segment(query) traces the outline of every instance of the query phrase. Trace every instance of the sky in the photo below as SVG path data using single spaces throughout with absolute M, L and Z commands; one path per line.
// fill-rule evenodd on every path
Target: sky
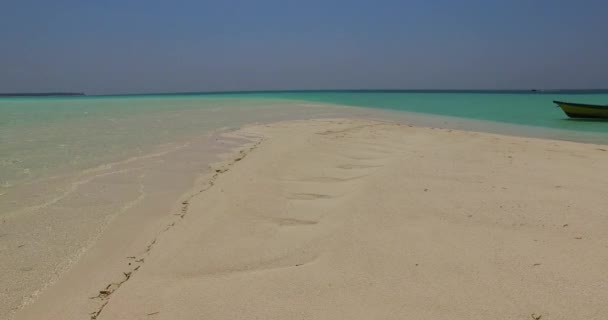
M 1 0 L 0 5 L 0 92 L 35 92 L 66 91 L 93 94 L 253 90 L 326 89 L 509 89 L 608 88 L 608 1 L 602 0 L 458 0 L 293 1 L 289 0 L 146 1 L 114 0 L 95 1 L 91 0 Z

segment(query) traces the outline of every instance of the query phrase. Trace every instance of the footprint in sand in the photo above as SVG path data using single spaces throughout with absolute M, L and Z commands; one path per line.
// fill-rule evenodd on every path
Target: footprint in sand
M 289 199 L 296 200 L 311 200 L 324 199 L 328 199 L 335 198 L 335 196 L 328 195 L 324 194 L 310 193 L 292 193 L 294 194 L 290 194 L 287 198 Z
M 275 222 L 280 226 L 293 226 L 310 225 L 314 225 L 318 224 L 318 221 L 313 220 L 309 220 L 293 218 L 271 218 L 271 220 Z

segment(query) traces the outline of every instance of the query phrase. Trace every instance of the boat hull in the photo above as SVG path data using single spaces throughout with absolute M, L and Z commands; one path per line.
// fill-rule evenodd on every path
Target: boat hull
M 601 119 L 608 119 L 608 106 L 573 103 L 557 101 L 554 101 L 563 111 L 568 117 L 575 118 Z

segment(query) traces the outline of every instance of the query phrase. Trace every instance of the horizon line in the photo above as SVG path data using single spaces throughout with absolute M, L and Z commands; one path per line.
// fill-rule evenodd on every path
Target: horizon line
M 181 95 L 244 94 L 269 93 L 295 93 L 318 92 L 372 92 L 397 93 L 401 92 L 422 93 L 457 93 L 461 92 L 466 93 L 554 93 L 595 93 L 608 92 L 608 88 L 567 89 L 562 88 L 560 89 L 275 89 L 253 90 L 225 90 L 203 91 L 186 91 L 164 92 L 125 93 L 88 94 L 84 92 L 57 91 L 39 92 L 14 92 L 0 93 L 0 97 L 49 97 L 53 96 L 62 97 L 84 97 L 107 96 L 127 96 L 150 95 Z

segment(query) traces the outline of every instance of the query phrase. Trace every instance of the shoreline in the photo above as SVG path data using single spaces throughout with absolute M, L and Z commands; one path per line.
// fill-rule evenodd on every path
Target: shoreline
M 3 302 L 8 303 L 0 308 L 0 315 L 12 318 L 16 312 L 34 302 L 51 287 L 66 276 L 103 238 L 106 233 L 112 231 L 112 225 L 137 217 L 119 236 L 132 241 L 138 236 L 124 237 L 137 225 L 147 226 L 148 233 L 152 234 L 160 220 L 173 217 L 168 213 L 177 210 L 172 204 L 195 190 L 210 172 L 210 165 L 227 157 L 249 143 L 245 137 L 238 137 L 229 134 L 239 129 L 218 129 L 213 132 L 175 144 L 164 145 L 145 154 L 94 167 L 63 178 L 65 187 L 51 199 L 12 211 L 1 217 L 0 232 L 3 241 L 0 253 L 5 263 L 2 267 Z M 40 192 L 47 192 L 46 184 L 55 189 L 58 177 L 49 177 L 43 188 L 19 191 L 15 194 L 30 194 L 35 196 Z M 184 168 L 172 168 L 176 163 Z M 12 203 L 9 198 L 5 198 L 7 204 Z M 39 184 L 31 182 L 31 186 L 35 187 Z M 54 252 L 53 257 L 49 256 L 49 252 Z
M 170 255 L 174 252 L 180 251 L 179 247 L 188 243 L 192 239 L 185 242 L 182 242 L 186 240 L 176 233 L 175 228 L 185 232 L 184 234 L 187 235 L 194 236 L 193 230 L 187 231 L 197 226 L 204 229 L 210 227 L 205 225 L 200 224 L 201 219 L 208 222 L 213 222 L 213 220 L 206 220 L 205 215 L 207 210 L 212 210 L 212 212 L 215 205 L 208 206 L 210 200 L 212 204 L 216 201 L 215 198 L 207 193 L 211 193 L 218 197 L 225 197 L 227 194 L 222 194 L 224 190 L 233 189 L 241 190 L 241 192 L 236 192 L 232 191 L 231 195 L 236 198 L 236 204 L 247 205 L 248 202 L 243 202 L 244 199 L 238 200 L 241 198 L 240 194 L 247 196 L 248 193 L 253 192 L 252 194 L 259 194 L 251 189 L 239 189 L 241 188 L 236 181 L 238 181 L 258 171 L 263 173 L 268 172 L 268 168 L 259 167 L 260 161 L 273 161 L 269 158 L 273 154 L 266 154 L 271 150 L 276 150 L 276 152 L 285 152 L 286 144 L 271 144 L 269 147 L 267 143 L 258 144 L 260 143 L 249 142 L 254 144 L 249 146 L 246 152 L 239 152 L 234 156 L 233 160 L 218 166 L 216 165 L 213 170 L 215 170 L 210 177 L 200 179 L 199 184 L 205 180 L 209 181 L 209 188 L 203 188 L 204 190 L 197 192 L 190 197 L 183 195 L 179 198 L 180 202 L 177 206 L 173 208 L 171 212 L 178 213 L 178 220 L 183 222 L 177 224 L 175 220 L 167 221 L 176 216 L 165 217 L 166 219 L 159 219 L 153 229 L 158 230 L 165 230 L 160 232 L 165 236 L 161 238 L 158 238 L 158 234 L 154 237 L 149 237 L 155 232 L 147 232 L 148 237 L 147 241 L 141 240 L 131 246 L 127 251 L 122 247 L 121 252 L 126 254 L 120 255 L 114 254 L 110 254 L 116 261 L 112 262 L 108 262 L 109 268 L 101 273 L 105 274 L 102 278 L 106 279 L 105 283 L 97 276 L 95 281 L 91 281 L 87 285 L 83 285 L 82 281 L 85 279 L 90 279 L 90 274 L 91 270 L 96 270 L 100 272 L 99 267 L 94 263 L 95 257 L 92 258 L 91 261 L 82 261 L 78 262 L 75 268 L 80 270 L 71 270 L 67 272 L 72 274 L 61 280 L 53 287 L 43 293 L 39 300 L 35 302 L 18 314 L 18 319 L 22 319 L 35 318 L 41 315 L 54 315 L 66 319 L 75 318 L 73 319 L 81 318 L 84 311 L 91 315 L 91 319 L 104 318 L 108 319 L 129 318 L 146 318 L 135 314 L 133 312 L 143 306 L 140 302 L 131 302 L 127 303 L 130 295 L 122 293 L 125 290 L 132 292 L 130 293 L 139 292 L 135 296 L 145 294 L 139 290 L 149 285 L 153 287 L 156 280 L 153 280 L 155 276 L 151 278 L 148 267 L 157 270 L 153 272 L 167 273 L 172 277 L 176 276 L 172 272 L 173 268 L 177 267 L 179 269 L 175 264 L 167 269 L 166 265 L 158 270 L 158 268 L 166 263 L 163 257 Z M 502 146 L 511 153 L 515 152 L 511 148 L 517 148 L 528 151 L 519 155 L 520 156 L 528 157 L 531 153 L 534 157 L 529 159 L 534 159 L 536 153 L 529 145 L 541 145 L 548 149 L 557 148 L 557 149 L 551 152 L 557 152 L 557 154 L 564 154 L 560 150 L 560 146 L 567 149 L 586 150 L 585 153 L 596 152 L 600 155 L 604 155 L 601 151 L 600 145 L 596 145 L 597 148 L 593 149 L 593 145 L 585 144 L 574 142 L 564 142 L 557 140 L 550 140 L 534 138 L 521 138 L 485 133 L 471 132 L 447 129 L 439 129 L 415 127 L 405 125 L 401 125 L 388 122 L 383 122 L 370 120 L 342 119 L 320 119 L 316 120 L 283 121 L 271 124 L 255 125 L 247 125 L 234 132 L 237 134 L 250 134 L 252 139 L 257 134 L 262 138 L 265 134 L 267 139 L 281 140 L 284 141 L 290 137 L 294 139 L 294 147 L 297 149 L 306 147 L 305 150 L 309 150 L 310 154 L 306 154 L 300 151 L 285 159 L 290 159 L 286 162 L 298 163 L 298 166 L 294 167 L 288 171 L 289 177 L 284 177 L 285 181 L 289 181 L 296 179 L 297 185 L 302 185 L 297 187 L 292 186 L 293 188 L 300 189 L 304 186 L 311 184 L 315 186 L 314 188 L 319 189 L 313 192 L 304 190 L 297 190 L 298 192 L 293 193 L 291 200 L 287 200 L 287 203 L 301 203 L 310 201 L 313 202 L 318 201 L 335 204 L 338 211 L 343 212 L 349 212 L 342 206 L 346 203 L 341 203 L 345 191 L 334 190 L 330 188 L 324 192 L 329 192 L 329 195 L 320 194 L 318 190 L 322 191 L 328 187 L 324 184 L 331 182 L 349 186 L 349 188 L 363 188 L 371 193 L 372 197 L 378 197 L 370 187 L 363 187 L 359 186 L 354 182 L 366 184 L 373 183 L 367 178 L 356 178 L 343 176 L 339 178 L 323 178 L 322 180 L 307 178 L 303 180 L 292 177 L 290 177 L 301 170 L 305 170 L 299 173 L 301 175 L 307 172 L 312 172 L 320 170 L 327 174 L 328 169 L 325 167 L 315 167 L 315 163 L 319 161 L 326 161 L 324 158 L 329 150 L 323 151 L 326 148 L 333 145 L 343 152 L 349 156 L 347 158 L 355 159 L 357 163 L 365 162 L 365 165 L 359 164 L 344 164 L 344 166 L 348 166 L 352 169 L 357 168 L 368 173 L 373 176 L 376 171 L 389 170 L 387 169 L 374 169 L 378 166 L 381 168 L 388 165 L 379 160 L 377 161 L 373 159 L 380 154 L 392 154 L 391 148 L 396 148 L 395 150 L 400 157 L 407 155 L 407 153 L 403 153 L 406 149 L 414 152 L 422 152 L 406 145 L 400 147 L 400 139 L 414 139 L 415 145 L 421 148 L 421 150 L 425 150 L 429 148 L 428 146 L 421 145 L 417 139 L 425 140 L 426 139 L 431 139 L 428 141 L 433 141 L 433 139 L 438 139 L 437 142 L 446 143 L 451 140 L 458 141 L 457 145 L 462 145 L 466 147 L 471 143 L 486 143 L 486 141 L 491 141 L 498 146 Z M 281 230 L 285 226 L 291 229 L 291 226 L 301 228 L 297 226 L 316 228 L 321 223 L 322 217 L 318 221 L 310 217 L 294 218 L 281 218 L 277 217 L 270 220 L 277 222 Z M 356 143 L 355 145 L 342 145 L 334 140 L 340 140 L 345 137 L 340 136 L 345 134 L 348 141 L 348 132 L 356 132 L 359 130 L 369 130 L 367 128 L 375 126 L 376 124 L 380 129 L 377 131 L 367 131 L 361 136 L 353 138 Z M 242 216 L 243 213 L 238 213 L 241 217 L 240 219 L 232 221 L 245 227 L 244 232 L 248 233 L 253 231 L 249 228 L 255 226 L 264 228 L 268 228 L 267 223 L 268 220 L 254 220 L 255 224 L 251 226 L 250 222 L 243 222 L 241 219 L 247 220 L 253 218 L 250 216 Z M 261 210 L 267 210 L 272 215 L 276 214 L 281 215 L 280 211 L 275 211 L 280 208 L 274 208 L 272 202 L 265 202 L 263 198 L 267 196 L 259 198 L 252 198 L 248 201 L 254 201 L 256 204 L 258 200 L 264 202 L 259 205 Z M 201 266 L 203 270 L 210 267 L 213 269 L 223 270 L 221 269 L 225 267 L 217 266 L 204 266 L 212 262 L 206 261 L 211 257 L 200 256 L 196 254 L 190 257 L 199 263 L 203 263 Z M 102 246 L 102 248 L 93 249 L 99 252 L 88 252 L 87 256 L 97 256 L 97 260 L 111 252 L 111 246 L 106 245 L 103 249 L 103 245 L 97 244 L 97 247 Z M 597 238 L 598 243 L 593 246 L 601 245 L 602 241 L 605 241 L 597 231 L 597 227 L 590 227 L 578 226 L 582 230 L 586 230 L 587 234 L 591 234 L 591 236 Z M 279 180 L 271 184 L 267 185 L 271 197 L 279 197 L 275 200 L 281 202 L 286 200 L 281 193 L 277 193 L 273 186 L 278 183 L 286 183 Z M 296 237 L 289 241 L 297 241 L 302 237 L 308 237 L 306 231 L 286 231 L 289 237 Z M 286 261 L 294 261 L 297 267 L 300 262 L 296 262 L 301 258 L 308 259 L 309 254 L 296 254 L 295 257 L 287 259 Z M 227 260 L 220 259 L 220 261 L 226 261 L 223 263 L 234 264 L 245 263 L 246 266 L 249 262 L 239 262 L 240 258 L 235 257 Z M 429 159 L 428 169 L 431 169 L 433 165 L 437 165 L 441 161 L 441 157 L 438 159 Z M 335 226 L 335 223 L 342 223 L 343 219 L 346 218 L 345 213 L 340 215 L 342 218 L 337 217 L 329 224 Z M 312 164 L 306 164 L 299 162 L 298 157 L 316 159 L 315 161 L 311 161 Z M 192 217 L 188 216 L 190 222 L 184 224 L 185 213 L 192 212 L 198 213 L 198 215 Z M 230 172 L 226 169 L 233 166 L 239 170 L 240 177 L 235 177 L 235 173 Z M 466 188 L 475 188 L 469 184 L 472 182 L 464 180 L 459 182 L 458 179 L 455 183 L 464 183 Z M 495 220 L 500 222 L 502 218 L 496 217 L 491 213 L 485 219 Z M 512 191 L 508 194 L 515 199 L 519 197 L 525 197 L 525 195 L 517 193 L 512 194 Z M 426 224 L 423 229 L 426 228 L 434 228 L 436 227 L 435 223 L 441 221 L 441 219 L 430 224 Z M 318 145 L 310 146 L 307 144 L 311 143 L 305 139 L 316 141 L 319 139 Z M 215 281 L 214 271 L 204 278 L 211 277 L 209 281 Z M 402 136 L 398 134 L 399 130 L 405 130 L 409 135 Z M 452 228 L 456 227 L 456 228 L 464 222 L 458 220 L 457 225 L 447 224 Z M 401 206 L 405 204 L 398 201 L 392 200 L 393 205 Z M 253 153 L 256 155 L 256 160 L 249 160 L 248 156 Z M 427 210 L 424 206 L 420 207 L 421 203 L 419 203 L 414 205 L 417 206 L 418 210 Z M 323 246 L 316 246 L 316 250 L 326 251 L 323 250 L 329 249 Z M 112 233 L 110 229 L 106 231 L 111 234 L 104 234 L 105 238 L 112 237 Z M 436 192 L 435 188 L 441 189 L 441 183 L 430 189 Z M 410 155 L 405 157 L 411 161 L 418 161 Z M 81 294 L 85 292 L 90 296 L 84 300 Z M 344 161 L 343 155 L 341 157 L 331 160 L 334 161 Z M 144 275 L 140 274 L 140 267 L 144 266 L 145 261 Z M 397 174 L 399 171 L 388 171 L 384 174 Z M 217 277 L 222 278 L 225 271 L 220 271 Z M 162 312 L 164 318 L 171 318 L 166 312 Z M 123 308 L 121 305 L 127 306 L 128 305 L 134 306 L 133 310 L 130 308 Z M 98 292 L 98 295 L 96 299 L 87 299 L 95 296 L 94 292 Z M 262 256 L 270 254 L 272 256 L 272 250 L 262 254 Z M 177 313 L 182 315 L 182 319 L 185 311 L 183 309 Z M 219 188 L 216 184 L 216 182 L 219 178 L 221 186 Z M 245 267 L 245 274 L 249 274 L 249 267 Z M 240 241 L 239 236 L 235 235 L 234 241 Z M 137 285 L 132 285 L 132 281 L 133 279 L 137 280 Z M 70 303 L 71 309 L 66 306 L 61 306 L 66 303 Z M 285 134 L 288 138 L 279 138 L 281 134 Z M 248 171 L 242 168 L 247 166 L 252 166 Z M 230 227 L 225 224 L 220 224 L 221 228 Z M 412 222 L 418 221 L 421 217 L 417 216 Z M 206 246 L 210 244 L 206 242 L 204 242 L 199 245 Z M 590 169 L 582 168 L 583 172 L 589 172 Z M 484 182 L 483 177 L 479 176 L 473 179 L 480 179 Z M 217 316 L 226 315 L 226 313 L 216 313 Z M 325 234 L 330 231 L 324 229 L 321 233 Z M 455 219 L 455 217 L 447 217 L 448 221 Z M 446 144 L 441 146 L 448 148 L 451 144 Z M 283 164 L 276 164 L 278 168 L 282 168 Z M 173 246 L 173 250 L 168 250 L 167 246 Z M 522 219 L 526 220 L 527 218 L 518 216 L 517 219 Z M 391 165 L 393 166 L 398 165 L 392 160 Z M 552 219 L 554 218 L 543 216 L 543 219 Z M 126 251 L 137 253 L 127 255 Z M 77 291 L 80 295 L 80 299 L 77 303 L 78 298 L 78 294 L 75 294 Z M 433 184 L 433 180 L 429 180 L 425 183 L 429 183 Z M 370 218 L 363 214 L 362 218 L 368 219 Z M 234 209 L 226 211 L 237 213 Z M 368 143 L 369 138 L 370 139 L 375 142 L 372 143 Z M 265 151 L 260 151 L 259 148 L 260 145 Z M 397 219 L 394 217 L 388 217 L 385 219 Z M 285 262 L 281 262 L 278 266 L 283 266 Z M 445 197 L 450 195 L 440 192 Z M 104 290 L 104 283 L 109 284 Z M 509 143 L 502 143 L 499 141 L 509 141 Z M 532 184 L 540 182 L 531 180 Z M 464 209 L 468 206 L 466 204 L 462 204 Z M 233 241 L 228 239 L 226 243 L 231 243 Z M 217 219 L 223 219 L 222 216 L 217 216 Z M 105 307 L 110 308 L 107 314 Z M 332 139 L 328 140 L 324 137 L 332 137 Z M 133 222 L 143 218 L 143 216 L 136 219 Z M 254 310 L 251 312 L 259 312 L 262 310 Z M 568 158 L 570 162 L 577 161 Z M 275 173 L 265 173 L 271 176 Z M 178 259 L 176 261 L 186 262 L 186 261 Z M 424 184 L 426 180 L 419 180 Z M 425 189 L 423 195 L 427 193 L 427 189 Z M 547 233 L 545 229 L 540 233 Z M 289 183 L 282 188 L 290 186 Z M 230 203 L 224 204 L 222 206 L 226 205 L 230 206 Z M 317 210 L 321 210 L 323 206 L 316 209 Z M 546 192 L 541 189 L 536 191 Z M 128 284 L 128 286 L 123 287 L 123 284 Z M 474 142 L 466 142 L 471 139 Z M 507 177 L 501 177 L 501 179 L 507 179 Z M 527 221 L 529 223 L 536 224 L 531 221 Z M 238 271 L 243 267 L 237 267 Z M 274 270 L 275 266 L 268 270 Z M 359 197 L 365 198 L 364 194 Z M 206 262 L 201 261 L 204 257 Z M 377 222 L 372 222 L 373 220 L 369 221 L 373 224 Z M 146 236 L 139 236 L 139 238 L 143 238 Z M 287 249 L 292 250 L 288 248 L 279 249 L 279 250 Z M 335 171 L 334 174 L 342 171 Z M 259 226 L 260 221 L 264 222 Z M 276 262 L 269 262 L 272 265 Z M 233 266 L 227 269 L 232 270 Z M 227 271 L 229 274 L 234 271 Z M 574 181 L 569 181 L 572 183 L 577 183 Z M 179 212 L 183 215 L 179 217 Z M 486 226 L 483 222 L 481 226 Z M 121 303 L 125 299 L 125 304 Z M 595 261 L 595 263 L 602 262 L 600 261 Z M 99 313 L 100 309 L 104 312 Z M 287 169 L 278 169 L 282 171 Z M 485 182 L 491 182 L 491 179 Z M 445 224 L 445 221 L 439 224 Z M 186 251 L 189 245 L 186 245 Z M 283 270 L 281 267 L 277 270 Z M 148 285 L 144 284 L 148 282 L 150 283 Z M 392 146 L 387 149 L 388 145 Z M 354 197 L 352 201 L 356 201 Z M 126 216 L 122 218 L 130 218 Z M 158 243 L 156 239 L 160 239 Z M 255 251 L 255 247 L 251 249 Z M 442 248 L 434 248 L 438 250 Z M 196 292 L 200 292 L 198 288 Z M 97 308 L 93 307 L 97 304 Z M 558 306 L 553 306 L 551 307 L 555 308 Z M 367 206 L 367 203 L 362 205 Z M 170 238 L 167 241 L 166 237 Z M 272 242 L 267 243 L 272 245 Z M 220 252 L 215 253 L 220 255 Z M 331 268 L 326 271 L 331 271 Z M 229 181 L 225 182 L 227 178 Z M 553 233 L 551 237 L 555 236 Z M 161 247 L 157 249 L 160 244 Z M 151 264 L 148 263 L 150 259 Z M 466 218 L 465 221 L 470 219 Z M 198 221 L 198 223 L 192 223 Z M 114 241 L 108 241 L 111 243 Z M 162 220 L 163 223 L 159 222 Z M 126 230 L 129 231 L 128 227 Z M 380 136 L 376 138 L 375 136 Z M 324 142 L 327 146 L 323 144 Z M 326 208 L 322 210 L 327 210 Z M 271 259 L 270 261 L 275 261 Z M 280 159 L 275 160 L 279 161 Z M 392 216 L 393 214 L 388 215 Z
M 291 116 L 287 115 L 286 110 L 274 110 L 278 115 L 258 119 L 254 117 L 248 120 L 240 119 L 226 127 L 236 129 L 251 122 L 256 123 L 266 123 L 304 119 L 342 117 L 363 118 L 381 121 L 391 121 L 410 124 L 420 127 L 432 127 L 498 134 L 513 136 L 608 145 L 608 133 L 589 131 L 570 130 L 519 124 L 481 119 L 475 119 L 431 113 L 424 113 L 406 110 L 398 110 L 315 101 L 292 99 L 259 97 L 260 101 L 268 100 L 275 104 L 282 104 L 291 105 L 311 110 L 301 112 L 294 110 L 289 111 L 295 114 Z M 133 146 L 139 153 L 130 153 L 123 150 L 102 162 L 94 162 L 72 168 L 68 167 L 62 167 L 58 170 L 43 173 L 40 177 L 34 174 L 34 178 L 10 177 L 15 174 L 11 171 L 5 172 L 9 177 L 0 181 L 0 196 L 4 195 L 17 185 L 33 184 L 72 174 L 76 172 L 85 172 L 110 164 L 126 161 L 130 158 L 145 156 L 162 146 L 175 144 L 176 140 L 187 141 L 225 128 L 210 128 L 197 132 L 191 132 L 186 135 L 173 137 L 173 139 L 156 142 L 141 146 L 137 145 Z M 0 161 L 19 163 L 19 159 L 5 158 Z M 227 100 L 240 100 L 237 98 L 223 97 Z M 29 175 L 30 168 L 25 167 L 24 171 Z M 314 111 L 326 108 L 326 112 Z M 61 143 L 59 147 L 66 147 Z
M 338 107 L 344 107 L 370 111 L 370 116 L 364 118 L 379 121 L 391 121 L 397 123 L 412 125 L 418 127 L 429 128 L 446 129 L 502 135 L 524 138 L 530 138 L 579 143 L 608 145 L 608 133 L 601 132 L 561 129 L 488 120 L 459 117 L 432 113 L 426 113 L 411 111 L 386 109 L 327 103 L 322 104 Z M 562 119 L 565 121 L 576 121 L 578 120 Z M 301 103 L 310 102 L 302 99 Z

